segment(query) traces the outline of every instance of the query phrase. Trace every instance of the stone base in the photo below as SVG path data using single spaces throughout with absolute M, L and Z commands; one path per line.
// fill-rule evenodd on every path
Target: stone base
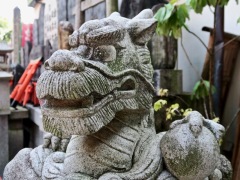
M 9 153 L 8 146 L 8 116 L 6 115 L 0 115 L 0 138 L 1 136 L 0 145 L 0 176 L 4 175 L 3 174 L 4 167 L 5 167 L 8 162 L 9 159 L 8 158 Z
M 156 95 L 159 95 L 159 91 L 161 88 L 170 90 L 169 91 L 169 94 L 173 95 L 177 94 L 181 94 L 182 92 L 182 70 L 164 69 L 156 70 L 154 70 L 153 80 L 155 89 L 156 91 Z

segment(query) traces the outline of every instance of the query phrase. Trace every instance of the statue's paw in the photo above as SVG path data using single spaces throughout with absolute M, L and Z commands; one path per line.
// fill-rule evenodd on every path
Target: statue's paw
M 98 180 L 121 180 L 123 179 L 116 174 L 112 173 L 105 173 L 107 174 L 102 174 L 104 175 L 100 176 Z
M 65 157 L 65 153 L 61 152 L 56 152 L 52 154 L 45 160 L 45 161 L 42 174 L 43 179 L 53 179 L 64 180 L 65 178 L 65 174 L 63 172 L 63 164 Z
M 213 173 L 208 177 L 208 179 L 213 180 L 222 180 L 223 179 L 221 171 L 219 169 L 215 169 Z
M 68 138 L 62 138 L 55 136 L 54 136 L 50 133 L 48 133 L 44 135 L 44 140 L 43 147 L 46 148 L 52 149 L 53 151 L 57 151 L 66 152 L 66 149 L 69 143 L 70 139 L 70 137 Z
M 32 166 L 32 164 L 30 154 L 32 150 L 33 149 L 27 148 L 20 150 L 16 155 L 6 166 L 4 170 L 3 177 L 4 180 L 41 180 L 41 177 L 36 172 Z

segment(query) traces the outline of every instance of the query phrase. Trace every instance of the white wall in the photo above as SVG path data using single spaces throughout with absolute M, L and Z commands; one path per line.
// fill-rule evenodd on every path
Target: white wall
M 205 60 L 206 50 L 200 42 L 194 36 L 183 30 L 183 43 L 190 58 L 194 66 L 198 71 L 201 74 L 203 66 Z M 204 32 L 200 29 L 205 26 L 212 27 L 213 25 L 213 14 L 208 7 L 204 9 L 202 14 L 197 14 L 193 12 L 190 13 L 190 19 L 187 23 L 189 29 L 195 33 L 204 41 L 207 46 L 208 43 L 209 32 Z M 183 90 L 187 92 L 191 92 L 195 83 L 199 80 L 199 76 L 190 65 L 186 57 L 182 48 L 179 39 L 178 46 L 178 69 L 183 69 Z M 236 5 L 235 0 L 231 0 L 228 5 L 225 9 L 225 32 L 236 34 L 240 34 L 240 25 L 237 25 L 237 18 L 240 17 L 240 5 Z
M 228 125 L 233 118 L 240 105 L 240 52 L 239 52 L 236 63 L 234 71 L 231 85 L 229 90 L 229 94 L 225 106 L 225 108 L 222 122 L 225 127 Z M 183 39 L 184 45 L 195 68 L 196 68 L 201 74 L 206 54 L 206 50 L 196 38 L 187 32 L 183 30 Z M 212 27 L 213 21 L 213 15 L 209 8 L 205 8 L 201 16 L 192 12 L 190 13 L 191 20 L 187 22 L 189 29 L 195 33 L 208 45 L 208 41 L 209 33 L 205 32 L 201 30 L 203 26 L 207 26 Z M 183 90 L 187 92 L 191 92 L 195 83 L 199 80 L 199 77 L 190 65 L 184 53 L 179 40 L 178 53 L 178 69 L 183 69 Z M 230 0 L 230 1 L 227 7 L 225 7 L 225 32 L 240 35 L 240 24 L 237 24 L 237 20 L 240 16 L 240 4 L 237 5 L 235 0 Z M 224 147 L 225 150 L 231 150 L 233 147 L 235 133 L 236 123 L 236 119 L 233 124 L 225 136 Z

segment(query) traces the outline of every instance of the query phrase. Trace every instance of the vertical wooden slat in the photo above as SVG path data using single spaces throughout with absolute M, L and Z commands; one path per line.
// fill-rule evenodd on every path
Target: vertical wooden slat
M 33 45 L 36 46 L 39 44 L 39 24 L 38 26 L 39 22 L 38 24 L 38 19 L 35 19 L 33 25 Z
M 69 21 L 73 26 L 74 28 L 75 26 L 75 19 L 76 11 L 75 13 L 76 7 L 76 2 L 77 4 L 78 0 L 68 0 L 67 3 L 68 7 L 67 14 L 67 21 Z
M 100 3 L 99 3 L 85 10 L 84 13 L 85 17 L 83 18 L 85 18 L 85 22 L 90 20 L 97 19 L 101 19 L 106 17 L 106 3 L 105 1 Z
M 221 88 L 222 88 L 221 98 L 221 102 L 223 106 L 222 109 L 224 109 L 224 105 L 227 97 L 229 88 L 230 86 L 233 70 L 233 69 L 235 66 L 235 64 L 237 56 L 240 46 L 240 39 L 238 38 L 233 41 L 225 46 L 224 49 L 223 69 L 223 75 L 222 84 Z M 209 69 L 210 63 L 210 58 L 208 53 L 207 52 L 206 56 L 202 73 L 202 78 L 206 80 L 210 79 L 209 78 L 209 74 L 210 68 Z M 231 39 L 236 38 L 236 36 L 232 34 L 226 33 L 224 33 L 224 42 L 225 44 L 229 42 Z M 209 31 L 210 33 L 208 47 L 212 47 L 213 41 L 212 33 L 212 29 L 205 27 L 202 29 L 205 31 Z M 210 51 L 212 50 L 210 49 L 209 49 Z
M 83 11 L 97 5 L 98 4 L 102 2 L 104 2 L 104 0 L 85 0 L 81 2 L 81 10 Z
M 118 11 L 118 0 L 106 0 L 106 16 L 108 16 L 113 12 Z
M 43 47 L 44 43 L 44 14 L 45 4 L 41 4 L 40 12 L 39 12 L 38 27 L 38 31 L 39 41 L 39 45 L 42 45 Z
M 14 47 L 12 63 L 16 63 L 15 64 L 19 63 L 19 56 L 20 44 L 21 40 L 20 42 L 21 32 L 21 13 L 19 8 L 17 7 L 14 8 L 14 12 L 13 25 L 14 25 L 13 30 L 13 43 Z
M 240 176 L 240 114 L 238 111 L 238 115 L 236 119 L 237 121 L 236 130 L 235 141 L 234 145 L 235 143 L 234 150 L 232 159 L 233 173 L 233 180 L 239 180 Z M 239 107 L 240 109 L 240 105 L 239 103 Z
M 58 23 L 61 18 L 58 18 L 58 13 L 60 13 L 57 7 L 57 4 L 61 3 L 56 1 L 58 0 L 49 0 L 45 2 L 44 17 L 44 45 L 46 45 L 47 41 L 49 41 L 51 45 L 54 50 L 57 50 L 58 46 L 58 40 L 57 36 L 58 32 Z
M 81 12 L 81 6 L 82 0 L 76 0 L 75 16 L 75 24 L 74 29 L 77 30 L 81 25 L 82 24 L 84 23 L 84 14 L 82 10 Z

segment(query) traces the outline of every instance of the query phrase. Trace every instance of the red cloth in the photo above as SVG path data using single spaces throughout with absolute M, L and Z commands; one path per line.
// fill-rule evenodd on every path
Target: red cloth
M 32 43 L 33 37 L 33 24 L 22 24 L 22 35 L 21 46 L 24 47 L 26 42 L 28 41 Z

